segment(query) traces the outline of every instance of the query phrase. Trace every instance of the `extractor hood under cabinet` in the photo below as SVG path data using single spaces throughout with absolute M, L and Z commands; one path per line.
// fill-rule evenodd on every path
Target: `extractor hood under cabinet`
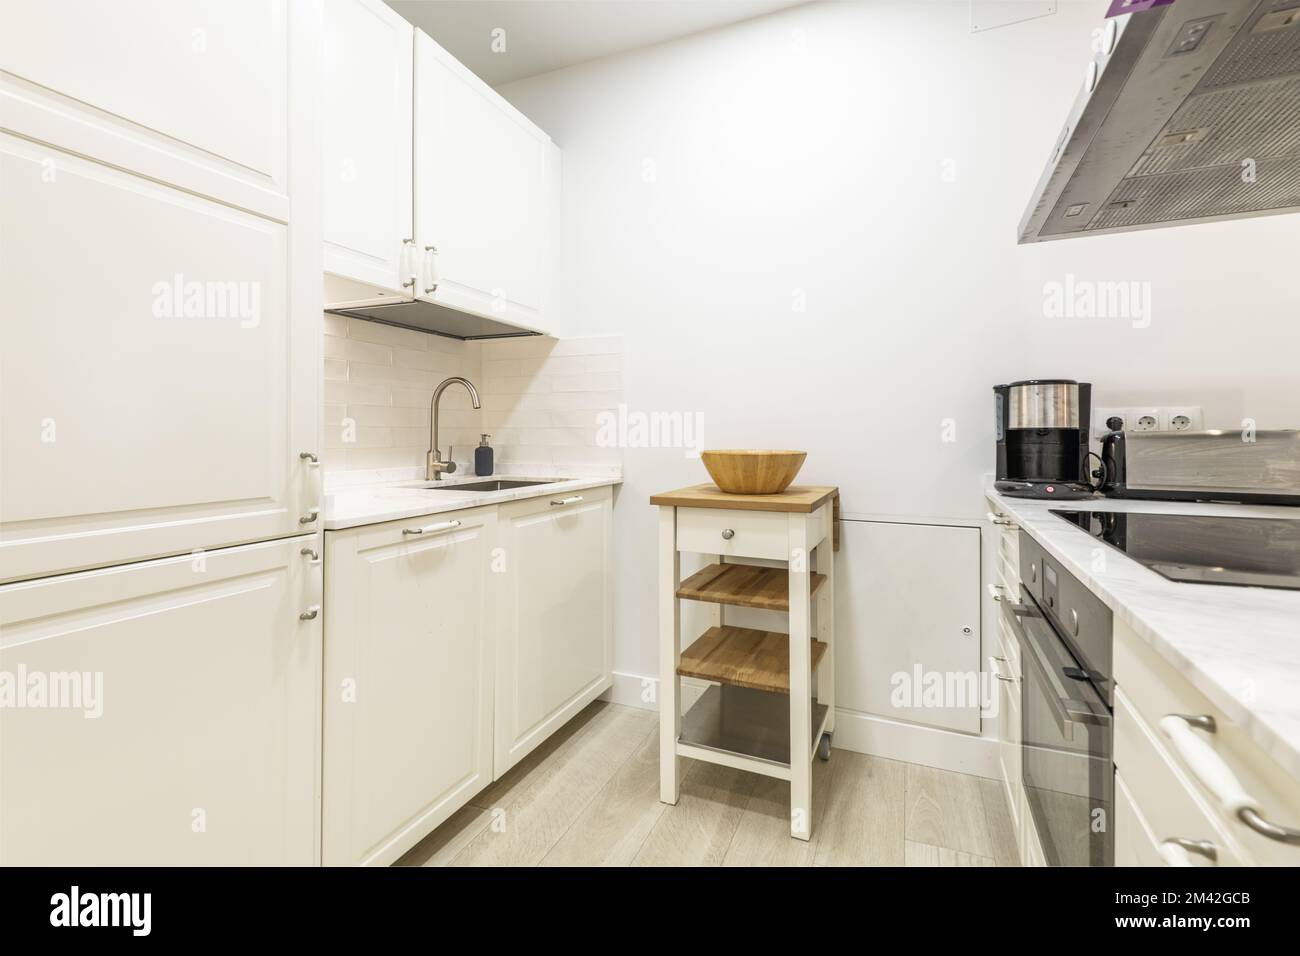
M 1300 210 L 1300 0 L 1178 0 L 1170 4 L 1108 20 L 1079 94 L 1020 227 L 1020 243 L 1279 213 Z

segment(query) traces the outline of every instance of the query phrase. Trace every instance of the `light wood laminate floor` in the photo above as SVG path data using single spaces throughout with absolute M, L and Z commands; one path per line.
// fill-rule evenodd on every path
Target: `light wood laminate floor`
M 805 843 L 788 837 L 788 785 L 778 780 L 685 759 L 680 801 L 672 807 L 658 801 L 658 721 L 654 712 L 596 702 L 399 860 L 401 866 L 483 865 L 792 866 L 821 865 L 971 866 L 1018 865 L 1015 841 L 1002 786 L 998 781 L 837 750 L 828 762 L 814 761 L 813 839 Z

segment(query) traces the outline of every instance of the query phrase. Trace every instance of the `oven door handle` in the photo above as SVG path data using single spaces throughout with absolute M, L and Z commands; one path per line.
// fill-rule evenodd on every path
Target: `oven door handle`
M 1008 618 L 1026 654 L 1051 690 L 1046 696 L 1053 705 L 1054 716 L 1063 737 L 1067 740 L 1073 740 L 1075 724 L 1082 723 L 1104 726 L 1110 722 L 1110 714 L 1101 712 L 1087 701 L 1071 696 L 1042 647 L 1039 639 L 1031 630 L 1025 619 L 1043 620 L 1035 608 L 1024 604 L 1005 604 Z

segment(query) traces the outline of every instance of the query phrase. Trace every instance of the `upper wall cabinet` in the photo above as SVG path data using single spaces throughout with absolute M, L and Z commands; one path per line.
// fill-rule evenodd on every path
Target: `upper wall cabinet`
M 323 116 L 323 218 L 325 271 L 395 293 L 410 296 L 413 263 L 412 144 L 413 93 L 412 89 L 413 27 L 380 0 L 326 0 L 324 10 L 324 71 L 323 94 L 327 106 Z
M 282 221 L 288 221 L 288 78 L 292 52 L 286 0 L 216 4 L 210 0 L 134 0 L 130 3 L 105 3 L 95 0 L 36 3 L 0 0 L 0 112 L 0 128 L 246 209 Z
M 558 187 L 558 153 L 548 136 L 422 32 L 416 35 L 415 151 L 416 234 L 420 264 L 419 297 L 429 301 L 536 330 L 546 330 L 544 311 L 549 290 L 552 256 L 553 191 Z

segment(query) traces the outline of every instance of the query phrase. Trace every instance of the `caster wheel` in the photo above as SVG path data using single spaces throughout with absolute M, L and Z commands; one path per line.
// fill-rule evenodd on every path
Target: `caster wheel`
M 829 761 L 831 752 L 831 733 L 824 733 L 819 740 L 817 752 L 819 758 L 824 761 Z

